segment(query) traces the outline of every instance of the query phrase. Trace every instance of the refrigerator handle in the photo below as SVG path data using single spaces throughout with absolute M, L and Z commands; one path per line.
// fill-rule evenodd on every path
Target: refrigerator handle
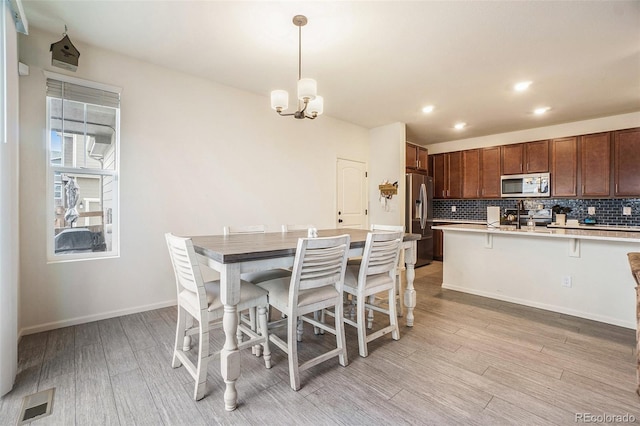
M 424 229 L 426 225 L 427 215 L 427 193 L 426 186 L 423 182 L 420 187 L 420 193 L 419 198 L 420 196 L 420 224 L 422 229 Z

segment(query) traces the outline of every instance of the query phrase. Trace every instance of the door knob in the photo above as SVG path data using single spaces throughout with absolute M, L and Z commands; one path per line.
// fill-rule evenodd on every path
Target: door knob
M 344 221 L 341 219 L 339 219 L 338 222 L 341 223 Z

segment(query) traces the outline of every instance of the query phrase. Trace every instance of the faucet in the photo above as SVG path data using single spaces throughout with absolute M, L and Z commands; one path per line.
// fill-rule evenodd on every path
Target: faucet
M 517 216 L 516 225 L 516 229 L 521 229 L 520 218 L 520 211 L 523 210 L 524 210 L 524 204 L 522 200 L 517 200 L 516 203 Z

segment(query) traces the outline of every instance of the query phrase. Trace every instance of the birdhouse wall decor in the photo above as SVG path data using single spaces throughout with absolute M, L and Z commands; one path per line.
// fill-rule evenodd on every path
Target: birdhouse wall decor
M 50 49 L 52 56 L 52 65 L 64 69 L 75 72 L 78 66 L 78 62 L 80 54 L 69 38 L 66 33 L 66 26 L 64 36 L 59 42 L 51 44 Z

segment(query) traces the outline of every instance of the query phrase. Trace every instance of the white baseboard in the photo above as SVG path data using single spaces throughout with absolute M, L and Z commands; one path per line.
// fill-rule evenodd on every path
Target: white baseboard
M 111 311 L 103 313 L 74 318 L 58 321 L 22 328 L 18 334 L 18 343 L 22 336 L 55 329 L 107 319 L 161 308 L 177 305 L 177 300 L 171 300 L 154 304 L 140 306 L 119 310 Z
M 586 312 L 560 306 L 547 304 L 513 297 L 498 293 L 493 293 L 450 284 L 443 283 L 442 288 L 476 295 L 489 298 L 518 304 L 555 312 L 601 322 L 635 330 L 637 326 L 636 323 L 600 315 L 596 315 Z

